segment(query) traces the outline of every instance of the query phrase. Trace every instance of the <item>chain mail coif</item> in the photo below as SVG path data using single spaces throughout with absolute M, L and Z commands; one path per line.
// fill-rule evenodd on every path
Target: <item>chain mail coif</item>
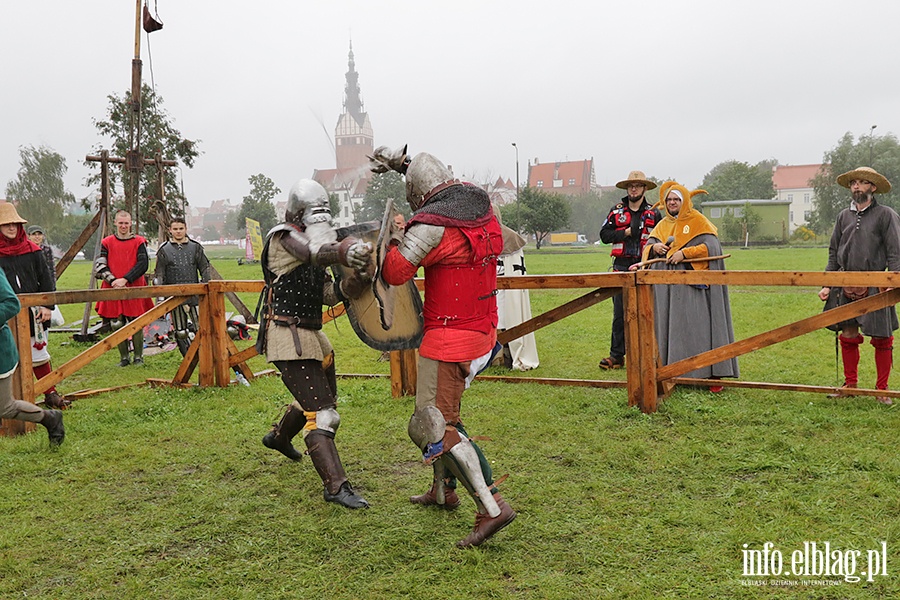
M 491 205 L 489 195 L 481 188 L 468 184 L 461 184 L 452 186 L 440 191 L 430 198 L 426 204 L 417 211 L 415 215 L 426 214 L 432 214 L 460 221 L 472 221 L 483 217 L 489 213 Z

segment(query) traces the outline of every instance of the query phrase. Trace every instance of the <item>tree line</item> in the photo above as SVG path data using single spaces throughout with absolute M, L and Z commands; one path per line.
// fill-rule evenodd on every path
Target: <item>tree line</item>
M 27 145 L 19 148 L 20 168 L 6 186 L 6 199 L 17 202 L 19 213 L 32 224 L 41 224 L 54 246 L 67 249 L 86 226 L 96 208 L 95 194 L 78 201 L 62 182 L 67 171 L 66 159 L 49 147 Z M 517 202 L 501 208 L 501 218 L 508 227 L 533 235 L 539 248 L 553 231 L 576 230 L 595 240 L 609 209 L 625 195 L 618 190 L 588 193 L 576 196 L 560 196 L 544 189 L 527 187 L 519 189 Z M 870 166 L 900 186 L 900 144 L 893 134 L 875 136 L 871 133 L 856 138 L 848 132 L 822 157 L 823 166 L 812 182 L 816 200 L 807 228 L 827 236 L 839 211 L 849 203 L 848 192 L 834 183 L 837 175 L 859 166 Z M 142 94 L 140 144 L 145 156 L 158 155 L 191 169 L 201 154 L 200 141 L 183 136 L 163 106 L 163 98 L 145 83 Z M 696 199 L 700 210 L 704 201 L 775 198 L 771 173 L 779 161 L 768 159 L 752 164 L 732 159 L 719 163 L 705 175 L 700 187 L 709 193 Z M 163 191 L 159 189 L 159 173 L 154 165 L 146 165 L 140 175 L 140 185 L 134 207 L 142 232 L 157 231 L 151 208 L 163 194 L 169 215 L 183 217 L 189 204 L 173 168 L 163 168 Z M 260 173 L 248 177 L 249 191 L 243 196 L 240 208 L 227 216 L 223 231 L 227 237 L 243 236 L 246 217 L 259 221 L 264 232 L 278 223 L 273 202 L 282 192 L 270 178 Z M 121 95 L 108 95 L 105 117 L 93 121 L 101 140 L 92 146 L 93 154 L 107 148 L 112 156 L 125 156 L 131 146 L 131 90 Z M 380 220 L 389 197 L 396 208 L 409 217 L 403 180 L 397 172 L 374 175 L 362 201 L 351 205 L 355 222 Z M 125 208 L 125 190 L 130 172 L 113 164 L 109 170 L 111 210 Z M 746 207 L 741 217 L 726 219 L 725 228 L 753 228 L 755 220 L 752 208 Z M 85 161 L 91 172 L 84 182 L 88 188 L 100 185 L 99 163 Z M 879 195 L 878 201 L 900 210 L 898 193 Z M 337 214 L 337 197 L 331 196 L 333 214 Z M 85 246 L 86 255 L 92 253 L 94 241 Z M 652 190 L 647 199 L 654 203 L 658 198 Z M 658 182 L 667 179 L 649 178 Z

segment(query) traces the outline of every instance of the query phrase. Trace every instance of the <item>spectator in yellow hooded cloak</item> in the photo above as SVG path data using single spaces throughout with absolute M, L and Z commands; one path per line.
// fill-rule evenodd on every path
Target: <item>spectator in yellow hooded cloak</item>
M 733 342 L 734 336 L 727 285 L 654 285 L 655 315 L 655 328 L 662 364 L 669 364 Z M 643 261 L 658 258 L 666 258 L 648 267 L 657 270 L 725 270 L 723 258 L 706 261 L 684 262 L 686 259 L 699 259 L 723 255 L 716 228 L 702 213 L 693 208 L 692 197 L 706 192 L 702 190 L 690 191 L 672 180 L 660 187 L 660 201 L 665 207 L 664 217 L 651 233 L 644 250 Z M 738 359 L 734 358 L 686 373 L 686 377 L 706 378 L 739 377 Z M 722 386 L 711 386 L 710 391 L 721 392 Z

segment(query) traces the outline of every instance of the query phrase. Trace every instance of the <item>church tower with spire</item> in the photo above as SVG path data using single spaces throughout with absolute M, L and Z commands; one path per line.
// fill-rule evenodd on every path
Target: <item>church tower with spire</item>
M 368 115 L 365 111 L 360 93 L 359 76 L 355 69 L 355 64 L 351 41 L 350 46 L 343 105 L 343 113 L 339 116 L 335 131 L 336 168 L 340 172 L 354 171 L 362 168 L 364 174 L 368 164 L 368 156 L 372 155 L 374 150 L 374 139 L 373 130 Z
M 368 163 L 368 157 L 374 153 L 374 139 L 373 130 L 362 101 L 351 40 L 342 112 L 338 119 L 334 135 L 334 144 L 336 168 L 330 169 L 315 169 L 312 178 L 324 186 L 328 192 L 338 197 L 339 211 L 334 215 L 334 225 L 339 226 L 346 226 L 355 222 L 355 214 L 363 200 L 372 176 Z

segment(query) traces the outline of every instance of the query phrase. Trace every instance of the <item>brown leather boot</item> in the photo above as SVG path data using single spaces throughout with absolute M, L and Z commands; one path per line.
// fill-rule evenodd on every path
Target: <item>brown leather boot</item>
M 299 433 L 305 424 L 305 417 L 302 411 L 297 408 L 293 405 L 290 405 L 279 423 L 273 426 L 272 430 L 262 438 L 262 444 L 268 448 L 276 450 L 284 455 L 288 458 L 294 461 L 301 461 L 303 454 L 294 448 L 291 442 L 294 437 Z
M 369 507 L 368 502 L 354 491 L 347 478 L 336 448 L 332 435 L 315 429 L 306 436 L 305 440 L 311 460 L 324 485 L 324 499 L 329 502 L 333 502 L 352 509 Z
M 456 492 L 453 488 L 445 487 L 444 492 L 444 503 L 440 504 L 437 499 L 436 490 L 436 485 L 434 482 L 430 489 L 424 494 L 410 497 L 410 503 L 426 506 L 435 506 L 447 510 L 454 510 L 460 505 L 460 501 Z
M 462 540 L 456 543 L 458 548 L 465 548 L 477 546 L 481 544 L 510 523 L 515 519 L 516 513 L 502 498 L 499 493 L 494 493 L 494 497 L 501 511 L 497 517 L 491 517 L 486 513 L 477 513 L 473 530 Z

